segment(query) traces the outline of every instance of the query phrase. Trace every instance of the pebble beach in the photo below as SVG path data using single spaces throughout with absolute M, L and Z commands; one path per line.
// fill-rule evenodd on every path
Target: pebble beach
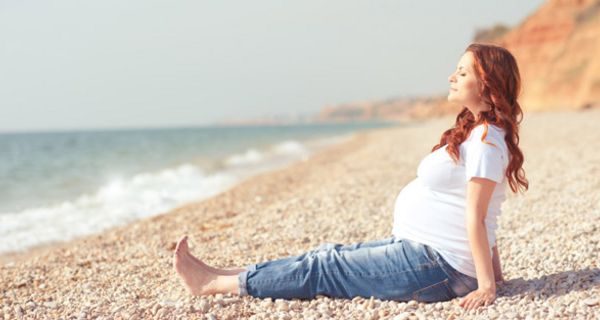
M 189 296 L 173 269 L 172 262 L 176 241 L 184 235 L 189 235 L 190 251 L 208 264 L 221 268 L 245 266 L 256 262 L 300 254 L 327 242 L 340 243 L 362 242 L 391 236 L 394 200 L 402 188 L 415 177 L 419 162 L 439 140 L 442 132 L 453 125 L 454 116 L 411 122 L 398 127 L 375 129 L 358 133 L 345 142 L 332 146 L 288 167 L 249 178 L 221 194 L 124 226 L 64 243 L 35 248 L 26 252 L 0 256 L 0 319 L 394 319 L 600 319 L 600 153 L 597 149 L 600 138 L 600 108 L 575 112 L 526 113 L 520 131 L 520 146 L 525 156 L 524 168 L 531 187 L 523 194 L 513 194 L 509 188 L 498 221 L 497 241 L 505 282 L 499 285 L 496 302 L 487 308 L 466 311 L 459 306 L 460 298 L 438 303 L 383 301 L 367 297 L 348 300 L 320 296 L 310 301 L 261 299 L 231 295 Z

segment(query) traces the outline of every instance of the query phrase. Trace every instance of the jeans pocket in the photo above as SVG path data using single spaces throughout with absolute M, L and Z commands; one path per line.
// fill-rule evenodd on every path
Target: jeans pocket
M 423 245 L 423 247 L 424 253 L 428 260 L 434 265 L 439 264 L 439 262 L 435 252 L 434 249 L 427 245 Z
M 460 272 L 455 269 L 449 264 L 440 255 L 440 264 L 449 279 L 449 283 L 448 285 L 453 293 L 458 297 L 464 296 L 470 292 L 477 289 L 478 285 L 477 279 L 464 274 Z
M 413 300 L 421 302 L 430 302 L 447 301 L 456 297 L 452 292 L 448 284 L 449 280 L 444 278 L 444 280 L 418 290 L 413 293 Z

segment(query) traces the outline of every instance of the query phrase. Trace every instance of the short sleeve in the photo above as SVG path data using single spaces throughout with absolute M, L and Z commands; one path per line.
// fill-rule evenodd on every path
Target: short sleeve
M 492 139 L 486 139 L 487 143 L 483 142 L 478 139 L 474 139 L 468 144 L 465 161 L 466 181 L 470 181 L 472 177 L 486 178 L 499 183 L 503 180 L 504 174 L 504 154 L 500 146 L 499 142 Z

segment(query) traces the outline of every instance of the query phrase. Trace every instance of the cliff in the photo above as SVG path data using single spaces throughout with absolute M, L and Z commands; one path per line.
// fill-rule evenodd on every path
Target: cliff
M 552 0 L 545 3 L 522 23 L 505 34 L 489 41 L 503 46 L 510 50 L 518 60 L 524 89 L 520 101 L 524 109 L 530 111 L 542 110 L 579 109 L 600 105 L 600 0 Z

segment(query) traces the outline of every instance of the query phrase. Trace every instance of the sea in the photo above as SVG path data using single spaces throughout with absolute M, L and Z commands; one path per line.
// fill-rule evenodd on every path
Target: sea
M 0 133 L 0 253 L 17 252 L 39 245 L 62 242 L 81 236 L 99 233 L 106 229 L 130 223 L 137 220 L 166 212 L 181 205 L 213 196 L 256 174 L 280 168 L 298 161 L 306 161 L 311 154 L 329 146 L 349 139 L 356 133 L 364 130 L 401 125 L 393 122 L 354 122 L 334 124 L 309 124 L 250 126 L 214 126 L 177 128 L 52 132 Z

